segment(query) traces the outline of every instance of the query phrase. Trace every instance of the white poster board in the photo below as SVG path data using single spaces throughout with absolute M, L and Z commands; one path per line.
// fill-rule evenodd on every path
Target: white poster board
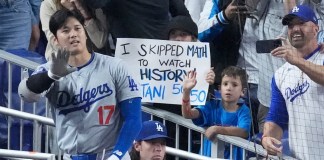
M 139 83 L 139 88 L 142 98 L 142 102 L 162 103 L 173 104 L 182 104 L 182 80 L 189 70 L 197 70 L 197 85 L 192 90 L 190 99 L 192 105 L 204 105 L 208 94 L 208 84 L 205 79 L 210 67 L 210 52 L 208 43 L 196 42 L 184 42 L 147 39 L 123 38 L 118 38 L 116 46 L 115 56 L 120 58 L 126 61 L 134 79 Z

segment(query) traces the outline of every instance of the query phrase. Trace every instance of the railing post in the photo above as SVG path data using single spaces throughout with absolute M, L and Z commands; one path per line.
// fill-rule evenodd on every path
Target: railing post
M 211 157 L 214 158 L 224 158 L 224 151 L 225 147 L 224 146 L 225 142 L 221 140 L 220 140 L 215 137 L 215 139 L 211 145 Z
M 175 137 L 176 139 L 175 148 L 178 149 L 179 149 L 179 126 L 176 122 L 176 133 Z M 179 160 L 179 157 L 175 157 L 176 160 Z
M 39 122 L 35 120 L 34 122 L 33 135 L 33 151 L 41 152 L 41 132 L 42 126 Z
M 244 151 L 242 151 L 243 159 L 241 160 L 246 160 L 246 155 L 247 157 L 246 152 L 246 150 L 245 149 L 241 149 Z
M 230 159 L 233 159 L 233 146 L 234 145 L 230 144 Z
M 12 64 L 9 62 L 7 63 L 8 67 L 8 108 L 12 109 Z M 10 146 L 11 140 L 11 133 L 12 119 L 9 115 L 7 119 L 8 121 L 8 143 L 7 145 L 9 150 L 11 146 L 11 144 Z
M 187 147 L 188 152 L 191 152 L 192 150 L 192 141 L 193 143 L 192 136 L 192 130 L 188 128 L 188 140 L 187 138 L 188 145 L 188 149 Z

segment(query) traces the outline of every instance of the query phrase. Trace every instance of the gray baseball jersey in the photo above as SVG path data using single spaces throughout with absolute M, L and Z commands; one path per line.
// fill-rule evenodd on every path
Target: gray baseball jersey
M 140 96 L 135 84 L 128 71 L 124 62 L 120 59 L 103 55 L 97 53 L 93 53 L 90 61 L 76 71 L 54 82 L 46 94 L 52 111 L 56 127 L 58 142 L 59 147 L 66 153 L 72 154 L 83 153 L 100 153 L 105 149 L 109 152 L 113 149 L 118 137 L 123 121 L 120 113 L 120 109 L 116 104 L 124 100 Z M 39 66 L 35 73 L 42 72 L 49 69 L 49 63 Z

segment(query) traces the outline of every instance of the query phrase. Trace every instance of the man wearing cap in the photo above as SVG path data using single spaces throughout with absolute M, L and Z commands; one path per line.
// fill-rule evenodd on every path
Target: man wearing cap
M 167 136 L 167 130 L 166 128 L 161 122 L 157 121 L 145 121 L 147 122 L 143 122 L 142 128 L 133 145 L 131 152 L 130 151 L 131 160 L 164 160 L 165 158 L 166 139 L 170 137 Z
M 317 33 L 319 29 L 318 25 L 318 21 L 313 10 L 304 5 L 300 5 L 293 8 L 290 13 L 283 18 L 282 24 L 288 26 L 288 41 L 284 41 L 285 45 L 274 49 L 271 53 L 274 57 L 284 58 L 287 62 L 275 72 L 271 85 L 272 91 L 272 95 L 269 113 L 264 128 L 264 133 L 262 137 L 262 144 L 269 154 L 276 155 L 281 154 L 282 148 L 280 140 L 284 129 L 288 129 L 289 133 L 289 146 L 292 156 L 298 159 L 308 160 L 309 159 L 321 159 L 324 155 L 324 124 L 324 109 L 323 105 L 324 101 L 324 54 L 321 53 L 317 40 Z

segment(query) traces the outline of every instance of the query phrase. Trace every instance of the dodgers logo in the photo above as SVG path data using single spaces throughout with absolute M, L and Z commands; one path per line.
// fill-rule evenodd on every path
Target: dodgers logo
M 297 83 L 299 84 L 294 88 L 289 88 L 291 87 L 286 88 L 285 93 L 286 99 L 290 101 L 291 102 L 292 102 L 299 96 L 303 94 L 309 89 L 310 85 L 307 80 L 301 84 Z
M 156 125 L 156 130 L 160 132 L 163 132 L 163 128 L 159 123 L 155 123 Z
M 129 76 L 127 76 L 129 83 L 129 88 L 131 88 L 131 91 L 138 91 L 137 85 L 134 80 L 135 79 L 133 79 Z
M 292 10 L 293 13 L 298 12 L 299 12 L 299 9 L 296 5 Z
M 87 90 L 86 89 L 85 92 L 83 88 L 80 89 L 79 94 L 73 95 L 72 95 L 66 91 L 59 91 L 58 94 L 58 99 L 57 104 L 58 108 L 65 107 L 72 105 L 77 107 L 75 107 L 61 110 L 58 114 L 62 114 L 66 115 L 69 113 L 77 111 L 84 109 L 85 112 L 89 112 L 90 108 L 91 105 L 95 102 L 111 95 L 113 92 L 109 87 L 107 83 L 105 83 L 94 88 Z

